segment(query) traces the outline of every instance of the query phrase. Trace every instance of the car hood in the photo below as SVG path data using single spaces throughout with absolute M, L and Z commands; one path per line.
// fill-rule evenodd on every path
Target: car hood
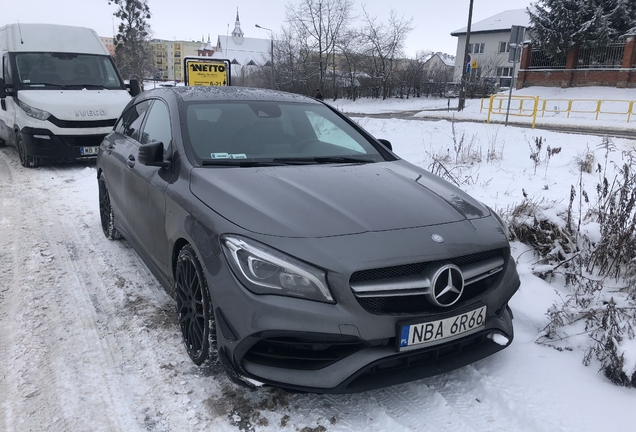
M 131 98 L 126 90 L 84 90 L 19 90 L 19 99 L 31 107 L 47 111 L 60 120 L 80 121 L 117 119 Z
M 435 176 L 404 161 L 353 165 L 319 165 L 254 168 L 218 167 L 193 168 L 191 179 L 191 191 L 201 201 L 221 216 L 244 229 L 261 234 L 288 237 L 325 237 L 437 225 L 488 216 L 489 212 L 479 203 L 457 188 Z

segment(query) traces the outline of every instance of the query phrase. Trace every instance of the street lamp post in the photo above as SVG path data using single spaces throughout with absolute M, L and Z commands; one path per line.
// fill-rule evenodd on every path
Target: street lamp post
M 269 33 L 270 37 L 270 41 L 271 41 L 270 45 L 271 61 L 270 59 L 271 81 L 271 88 L 274 89 L 274 45 L 273 32 L 271 29 L 263 27 L 255 23 L 255 27 L 258 28 L 265 30 Z

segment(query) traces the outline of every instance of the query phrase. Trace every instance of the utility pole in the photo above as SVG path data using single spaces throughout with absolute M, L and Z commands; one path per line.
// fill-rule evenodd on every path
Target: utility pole
M 263 27 L 255 23 L 255 27 L 258 28 L 265 30 L 269 33 L 270 37 L 270 46 L 271 58 L 270 62 L 271 76 L 271 89 L 274 89 L 274 45 L 273 32 L 271 29 Z
M 467 76 L 468 60 L 468 50 L 470 43 L 470 38 L 472 19 L 473 4 L 473 0 L 470 0 L 469 7 L 469 11 L 467 27 L 465 47 L 464 54 L 462 72 L 458 105 L 458 111 L 462 111 L 465 107 L 466 87 Z

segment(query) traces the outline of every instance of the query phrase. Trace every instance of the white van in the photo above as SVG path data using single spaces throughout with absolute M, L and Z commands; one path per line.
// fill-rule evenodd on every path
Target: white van
M 37 167 L 42 160 L 60 161 L 94 157 L 103 137 L 110 132 L 122 110 L 139 88 L 137 82 L 131 82 L 131 94 L 127 89 L 112 59 L 100 38 L 94 30 L 88 28 L 47 24 L 10 24 L 0 28 L 0 53 L 2 65 L 0 72 L 0 145 L 10 143 L 17 147 L 21 163 L 25 167 Z

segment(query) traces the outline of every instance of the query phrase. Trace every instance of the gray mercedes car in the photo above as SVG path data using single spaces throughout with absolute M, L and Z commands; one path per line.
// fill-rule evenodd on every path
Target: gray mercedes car
M 175 300 L 185 349 L 195 364 L 218 359 L 233 381 L 250 385 L 271 385 L 294 391 L 336 393 L 355 392 L 410 381 L 456 369 L 504 349 L 513 339 L 512 313 L 507 303 L 520 285 L 503 223 L 493 211 L 442 179 L 397 157 L 386 140 L 378 140 L 326 103 L 307 97 L 276 91 L 235 87 L 176 87 L 146 91 L 132 100 L 98 150 L 97 169 L 101 226 L 108 239 L 126 238 Z

